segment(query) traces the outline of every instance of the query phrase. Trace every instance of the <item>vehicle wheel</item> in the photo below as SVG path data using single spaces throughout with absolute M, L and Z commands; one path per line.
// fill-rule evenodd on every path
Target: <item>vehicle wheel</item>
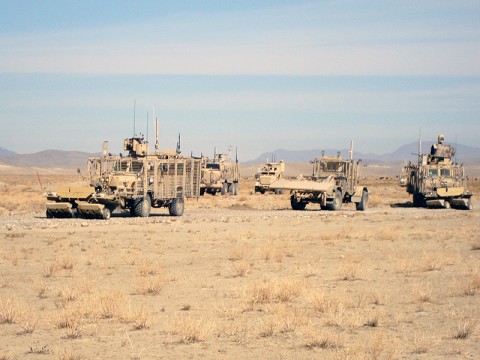
M 425 201 L 422 195 L 420 194 L 413 194 L 413 203 L 414 207 L 421 207 L 425 206 Z
M 240 183 L 236 182 L 234 183 L 233 184 L 233 195 L 236 195 L 234 196 L 238 195 L 239 191 L 239 184 Z
M 281 193 L 281 189 L 274 189 L 275 196 L 276 195 L 280 195 Z
M 46 217 L 49 218 L 54 218 L 54 217 L 53 213 L 49 210 L 46 210 Z
M 141 217 L 147 217 L 150 215 L 151 207 L 151 201 L 149 196 L 145 197 L 147 198 L 140 198 L 135 200 L 134 202 L 133 209 L 132 207 L 134 216 Z
M 471 199 L 471 196 L 468 200 L 466 209 L 469 210 L 473 210 L 473 203 Z
M 365 190 L 363 190 L 362 193 L 361 201 L 358 203 L 356 203 L 356 210 L 361 211 L 365 211 L 367 207 L 368 199 L 368 192 Z
M 342 196 L 340 191 L 336 190 L 335 192 L 333 201 L 329 204 L 327 205 L 329 210 L 336 211 L 341 210 L 342 206 Z
M 307 202 L 300 200 L 302 201 L 297 201 L 296 197 L 293 194 L 291 197 L 291 206 L 293 210 L 303 210 L 306 208 Z
M 205 188 L 201 188 L 200 191 L 200 196 L 204 196 L 205 192 Z
M 262 188 L 260 191 L 260 192 L 262 195 L 265 194 L 265 189 Z
M 184 211 L 184 202 L 183 198 L 176 198 L 174 199 L 173 199 L 169 206 L 169 214 L 172 216 L 182 216 Z
M 221 191 L 221 195 L 226 195 L 228 191 L 228 183 L 223 183 L 222 186 Z
M 111 212 L 107 207 L 104 207 L 103 211 L 102 209 L 102 218 L 105 220 L 109 220 L 111 216 Z
M 449 209 L 451 208 L 451 204 L 450 203 L 448 200 L 444 200 L 444 204 L 443 205 L 444 209 Z

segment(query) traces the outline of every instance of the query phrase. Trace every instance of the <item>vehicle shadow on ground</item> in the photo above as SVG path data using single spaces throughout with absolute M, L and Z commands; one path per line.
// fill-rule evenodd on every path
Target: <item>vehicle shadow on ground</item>
M 408 202 L 404 203 L 396 203 L 390 204 L 390 207 L 395 208 L 411 208 L 415 207 L 412 202 Z

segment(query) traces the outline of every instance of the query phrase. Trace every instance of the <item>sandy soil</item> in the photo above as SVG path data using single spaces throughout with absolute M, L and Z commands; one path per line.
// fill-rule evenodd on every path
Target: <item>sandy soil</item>
M 357 212 L 351 203 L 338 212 L 322 211 L 310 205 L 306 211 L 290 211 L 288 195 L 251 194 L 252 180 L 242 182 L 239 196 L 209 196 L 188 202 L 182 218 L 171 218 L 163 208 L 148 218 L 136 218 L 118 213 L 109 220 L 45 219 L 42 193 L 36 179 L 4 175 L 0 179 L 0 355 L 0 359 L 162 359 L 183 358 L 232 359 L 245 358 L 282 359 L 300 358 L 353 359 L 477 359 L 480 355 L 480 205 L 475 198 L 473 211 L 411 208 L 406 192 L 389 179 L 365 179 L 371 193 L 370 207 L 364 212 Z M 75 177 L 44 177 L 42 186 L 51 187 Z

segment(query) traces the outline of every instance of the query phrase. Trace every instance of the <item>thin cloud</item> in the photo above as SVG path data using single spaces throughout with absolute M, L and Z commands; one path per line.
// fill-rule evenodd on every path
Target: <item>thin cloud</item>
M 201 19 L 194 13 L 184 12 L 159 18 L 146 24 L 136 22 L 120 26 L 65 30 L 55 33 L 51 32 L 0 36 L 0 67 L 4 73 L 23 73 L 124 74 L 184 74 L 333 75 L 445 75 L 480 76 L 480 70 L 477 65 L 480 59 L 480 25 L 461 19 L 468 9 L 456 16 L 449 16 L 449 12 L 458 11 L 453 4 L 449 7 L 444 2 L 442 10 L 429 15 L 430 8 L 410 2 L 395 5 L 392 9 L 377 6 L 371 2 L 327 2 L 315 4 L 301 4 L 297 6 L 282 6 L 266 9 L 202 14 Z M 478 8 L 464 1 L 463 6 L 469 6 L 478 12 Z

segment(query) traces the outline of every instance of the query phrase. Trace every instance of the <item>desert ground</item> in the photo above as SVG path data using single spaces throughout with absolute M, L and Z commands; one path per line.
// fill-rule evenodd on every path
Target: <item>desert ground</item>
M 184 217 L 170 218 L 165 209 L 158 209 L 148 218 L 134 218 L 122 213 L 115 214 L 110 220 L 46 219 L 43 192 L 35 176 L 0 175 L 0 359 L 244 359 L 478 359 L 480 354 L 480 203 L 475 196 L 473 211 L 413 208 L 407 193 L 398 186 L 395 178 L 368 177 L 361 181 L 369 187 L 370 201 L 367 211 L 358 213 L 352 203 L 337 212 L 323 211 L 310 204 L 305 211 L 291 211 L 288 195 L 252 194 L 253 179 L 243 179 L 238 196 L 205 196 L 198 200 L 187 200 Z M 47 175 L 42 178 L 42 187 L 51 188 L 62 183 L 76 183 L 76 176 Z M 470 184 L 474 193 L 480 194 L 480 181 L 473 179 Z

